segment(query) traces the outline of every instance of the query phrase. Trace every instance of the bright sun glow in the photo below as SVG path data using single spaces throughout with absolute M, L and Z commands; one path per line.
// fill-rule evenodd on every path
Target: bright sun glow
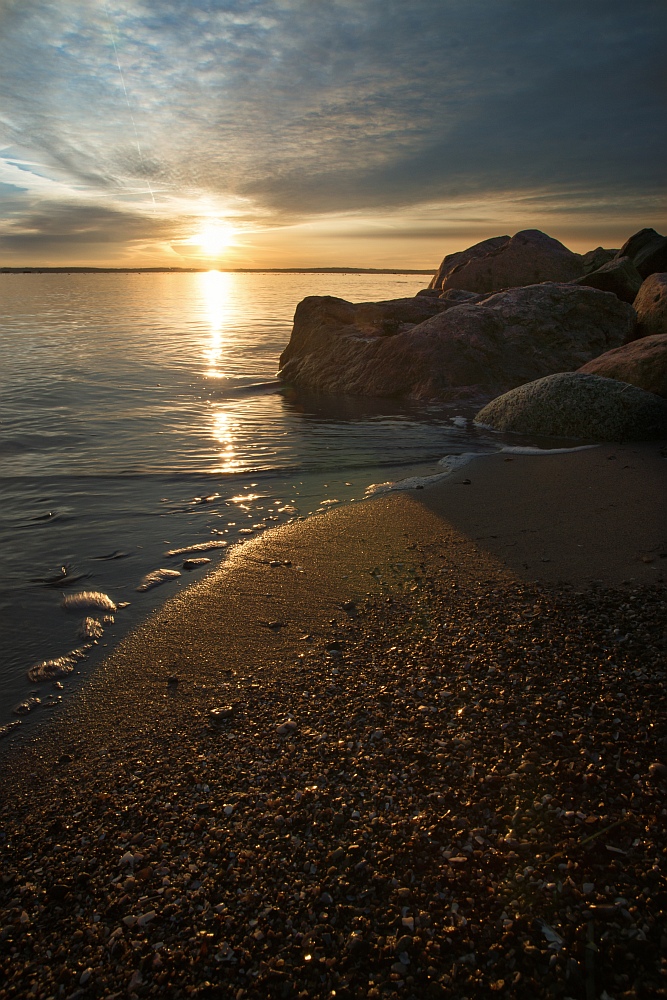
M 235 231 L 231 226 L 221 223 L 211 222 L 203 227 L 200 231 L 188 239 L 186 243 L 200 247 L 203 252 L 209 256 L 214 257 L 220 254 L 232 244 Z

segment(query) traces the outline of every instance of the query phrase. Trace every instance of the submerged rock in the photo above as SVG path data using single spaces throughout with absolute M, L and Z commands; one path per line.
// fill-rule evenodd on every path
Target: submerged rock
M 585 364 L 579 371 L 627 383 L 667 399 L 667 332 L 661 335 L 643 337 L 606 353 Z
M 168 557 L 186 554 L 209 551 L 212 550 L 227 547 L 228 541 L 218 541 L 211 540 L 200 543 L 192 544 L 192 545 L 169 550 L 164 554 Z
M 13 713 L 17 715 L 27 715 L 41 705 L 41 699 L 36 696 L 29 696 L 28 698 L 14 707 Z
M 96 640 L 102 637 L 103 633 L 103 627 L 101 622 L 94 618 L 90 617 L 86 617 L 82 622 L 79 628 L 79 636 L 84 639 Z
M 643 282 L 633 304 L 637 314 L 637 320 L 636 337 L 642 337 L 663 334 L 667 334 L 667 273 L 662 272 L 653 274 Z
M 46 681 L 57 680 L 72 673 L 77 662 L 85 657 L 91 648 L 91 644 L 86 644 L 71 651 L 63 656 L 42 661 L 35 664 L 27 671 L 27 678 L 32 683 L 38 683 Z
M 175 570 L 160 568 L 145 575 L 142 579 L 136 590 L 140 592 L 145 592 L 163 583 L 181 576 L 180 572 Z
M 475 423 L 498 431 L 537 435 L 578 438 L 602 441 L 616 441 L 649 439 L 667 435 L 667 403 L 660 397 L 629 384 L 587 373 L 576 372 L 555 374 L 518 387 L 490 402 L 475 416 Z
M 77 611 L 89 609 L 96 609 L 108 612 L 112 612 L 117 610 L 117 606 L 109 596 L 101 592 L 89 591 L 84 591 L 65 596 L 62 602 L 62 607 L 67 610 L 73 611 Z
M 499 237 L 485 241 L 458 255 L 452 255 L 444 260 L 432 285 L 442 289 L 463 289 L 474 292 L 492 292 L 507 288 L 530 285 L 544 281 L 567 282 L 582 275 L 583 265 L 581 256 L 574 253 L 557 240 L 538 230 L 524 230 L 511 237 Z
M 402 299 L 392 322 L 391 303 L 354 305 L 338 298 L 310 296 L 297 306 L 291 339 L 280 359 L 282 379 L 321 392 L 420 398 L 444 398 L 458 390 L 458 395 L 474 396 L 496 394 L 531 380 L 558 371 L 578 368 L 586 361 L 631 339 L 636 317 L 631 306 L 604 292 L 571 284 L 547 283 L 508 290 L 471 302 L 443 306 L 425 320 L 408 322 L 406 316 L 417 316 Z M 417 303 L 431 306 L 432 300 L 420 298 Z

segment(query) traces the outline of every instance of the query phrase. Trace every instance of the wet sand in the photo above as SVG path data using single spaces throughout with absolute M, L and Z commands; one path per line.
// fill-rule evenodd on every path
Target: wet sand
M 222 996 L 251 997 L 596 996 L 665 996 L 660 960 L 663 895 L 665 763 L 665 603 L 667 463 L 660 447 L 625 445 L 552 456 L 495 456 L 474 462 L 435 487 L 383 496 L 273 531 L 232 551 L 223 568 L 173 599 L 123 642 L 76 699 L 25 748 L 4 750 L 0 834 L 4 842 L 0 908 L 0 997 Z

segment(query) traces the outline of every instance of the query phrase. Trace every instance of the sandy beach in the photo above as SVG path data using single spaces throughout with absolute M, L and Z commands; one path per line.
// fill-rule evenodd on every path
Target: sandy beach
M 23 748 L 3 747 L 0 811 L 0 998 L 266 997 L 641 998 L 667 995 L 664 931 L 667 775 L 665 585 L 667 566 L 667 465 L 664 445 L 609 445 L 553 456 L 497 455 L 476 460 L 436 486 L 384 495 L 271 531 L 232 550 L 221 569 L 168 602 L 120 645 L 76 698 Z

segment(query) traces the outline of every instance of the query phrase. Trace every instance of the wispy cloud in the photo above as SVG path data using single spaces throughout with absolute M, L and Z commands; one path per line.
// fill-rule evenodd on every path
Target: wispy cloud
M 664 6 L 662 0 L 595 0 L 591 3 L 518 0 L 325 0 L 77 0 L 6 0 L 0 9 L 0 139 L 6 146 L 0 193 L 7 222 L 0 243 L 7 253 L 38 245 L 40 231 L 50 253 L 85 240 L 82 219 L 89 218 L 97 243 L 149 242 L 201 211 L 232 211 L 259 225 L 288 224 L 335 213 L 411 210 L 411 206 L 478 198 L 485 203 L 523 190 L 567 204 L 569 190 L 573 212 L 602 201 L 625 218 L 637 199 L 660 198 L 667 150 L 664 127 Z M 46 182 L 61 186 L 61 194 L 45 191 Z

